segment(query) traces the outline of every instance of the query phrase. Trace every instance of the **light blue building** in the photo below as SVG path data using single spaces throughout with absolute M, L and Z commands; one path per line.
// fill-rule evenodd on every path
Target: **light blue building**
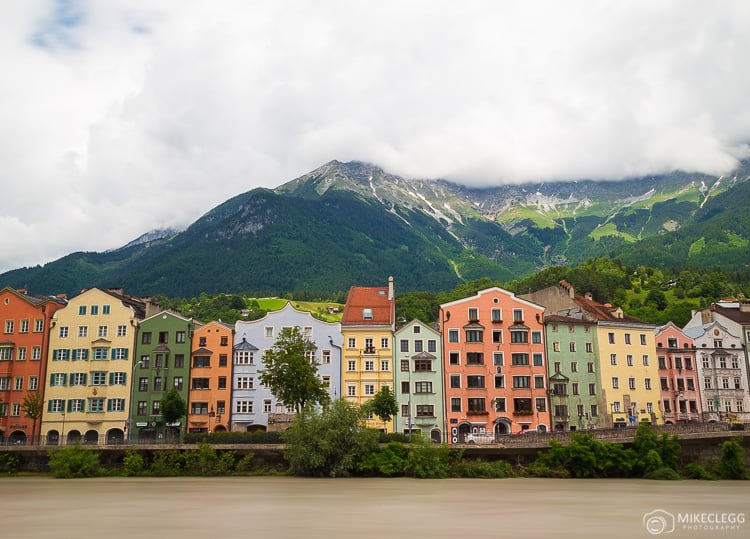
M 313 317 L 311 313 L 296 309 L 288 302 L 282 309 L 269 313 L 261 319 L 252 321 L 237 321 L 235 325 L 235 341 L 233 355 L 232 394 L 232 431 L 269 430 L 269 413 L 271 417 L 295 412 L 292 408 L 288 409 L 265 387 L 259 381 L 260 372 L 265 368 L 262 359 L 264 353 L 273 347 L 282 329 L 298 327 L 303 335 L 315 344 L 316 350 L 314 359 L 318 366 L 318 374 L 326 386 L 332 400 L 341 397 L 341 349 L 343 341 L 340 324 L 322 321 Z
M 442 350 L 440 333 L 431 327 L 416 319 L 405 325 L 394 333 L 395 392 L 399 407 L 399 413 L 396 418 L 396 432 L 409 433 L 417 433 L 436 442 L 445 442 L 446 423 L 444 401 Z

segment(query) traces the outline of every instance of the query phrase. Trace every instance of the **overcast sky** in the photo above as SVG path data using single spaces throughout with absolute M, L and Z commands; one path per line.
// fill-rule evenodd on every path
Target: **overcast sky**
M 747 152 L 750 135 L 750 1 L 673 0 L 398 1 L 8 0 L 0 2 L 0 186 L 0 271 L 48 262 L 75 251 L 100 251 L 121 246 L 150 229 L 185 226 L 227 198 L 259 186 L 276 187 L 333 159 L 367 161 L 409 178 L 446 178 L 473 185 L 540 180 L 596 178 L 611 179 L 679 169 L 718 174 L 730 171 Z

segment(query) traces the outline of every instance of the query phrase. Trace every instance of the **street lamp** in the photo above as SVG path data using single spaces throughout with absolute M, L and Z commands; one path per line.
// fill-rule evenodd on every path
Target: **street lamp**
M 61 411 L 62 415 L 62 424 L 60 438 L 60 445 L 64 445 L 65 439 L 65 430 L 64 432 L 65 424 L 65 418 L 66 414 L 65 413 L 64 404 L 63 407 Z
M 138 366 L 143 366 L 144 360 L 142 359 L 137 361 L 133 363 L 131 378 L 131 391 L 129 411 L 128 416 L 126 421 L 127 431 L 127 439 L 128 443 L 132 442 L 132 428 L 133 424 L 132 420 L 133 412 L 133 405 L 135 389 L 135 373 Z
M 208 414 L 208 433 L 210 436 L 211 432 L 211 419 L 215 417 L 216 414 L 215 413 L 213 409 L 213 407 L 212 406 Z

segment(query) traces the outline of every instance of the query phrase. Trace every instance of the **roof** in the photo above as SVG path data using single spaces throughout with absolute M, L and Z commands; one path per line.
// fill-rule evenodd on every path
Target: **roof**
M 587 324 L 591 325 L 595 324 L 595 321 L 589 319 L 585 319 L 581 317 L 572 317 L 570 316 L 558 315 L 553 314 L 544 316 L 544 322 L 547 323 L 579 324 Z
M 395 317 L 395 298 L 389 298 L 389 287 L 365 287 L 351 286 L 341 321 L 342 326 L 347 325 L 369 325 L 376 326 L 393 325 Z
M 719 314 L 732 321 L 744 325 L 750 325 L 750 311 L 747 311 L 740 308 L 738 303 L 734 303 L 737 307 L 732 306 L 732 307 L 725 306 L 718 304 L 714 304 L 709 308 L 717 314 Z
M 630 323 L 654 326 L 640 319 L 627 315 L 618 307 L 614 307 L 608 304 L 602 304 L 582 296 L 575 295 L 574 302 L 582 308 L 588 316 L 599 322 L 613 322 L 626 324 Z

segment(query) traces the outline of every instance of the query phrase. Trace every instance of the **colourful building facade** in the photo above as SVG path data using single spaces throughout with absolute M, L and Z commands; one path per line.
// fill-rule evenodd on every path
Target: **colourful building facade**
M 41 425 L 41 415 L 44 399 L 47 354 L 49 342 L 48 336 L 49 320 L 56 312 L 67 304 L 63 298 L 29 295 L 26 290 L 17 290 L 6 287 L 0 291 L 0 321 L 2 332 L 0 336 L 0 442 L 20 443 L 38 443 Z
M 145 317 L 147 303 L 117 290 L 103 290 L 94 288 L 85 291 L 70 300 L 67 306 L 58 311 L 51 317 L 44 411 L 42 417 L 42 433 L 48 444 L 90 443 L 88 444 L 124 443 L 128 419 L 134 363 L 135 337 L 139 321 Z
M 660 395 L 661 399 L 660 405 L 665 424 L 673 424 L 700 421 L 702 417 L 702 401 L 699 388 L 698 370 L 696 360 L 696 354 L 693 339 L 689 337 L 679 328 L 671 322 L 656 329 L 655 333 L 656 349 L 659 372 Z
M 180 440 L 180 433 L 184 428 L 185 416 L 168 424 L 163 415 L 161 408 L 161 401 L 170 389 L 175 388 L 186 404 L 188 400 L 188 384 L 191 348 L 191 338 L 195 324 L 192 320 L 170 311 L 161 311 L 141 321 L 139 325 L 133 369 L 133 378 L 128 437 L 129 441 L 142 443 Z
M 540 305 L 517 297 L 512 293 L 497 287 L 479 291 L 475 296 L 440 305 L 439 319 L 443 343 L 445 387 L 445 403 L 450 443 L 464 443 L 468 434 L 515 434 L 525 430 L 548 430 L 550 425 L 543 319 L 544 310 Z
M 395 330 L 395 307 L 394 284 L 391 276 L 387 287 L 350 287 L 341 322 L 341 329 L 343 340 L 341 380 L 342 397 L 355 404 L 362 405 L 370 399 L 385 386 L 394 392 L 393 353 L 393 334 Z M 367 425 L 392 432 L 394 423 L 386 424 L 372 417 Z
M 399 403 L 399 413 L 396 417 L 395 432 L 416 433 L 439 443 L 445 441 L 446 423 L 443 394 L 443 384 L 442 345 L 440 333 L 431 327 L 418 320 L 412 320 L 394 333 L 395 362 L 394 377 L 396 397 Z
M 190 377 L 188 393 L 187 428 L 189 433 L 207 433 L 231 430 L 232 413 L 230 409 L 232 365 L 230 361 L 233 351 L 234 326 L 218 321 L 213 321 L 195 328 L 191 344 Z

